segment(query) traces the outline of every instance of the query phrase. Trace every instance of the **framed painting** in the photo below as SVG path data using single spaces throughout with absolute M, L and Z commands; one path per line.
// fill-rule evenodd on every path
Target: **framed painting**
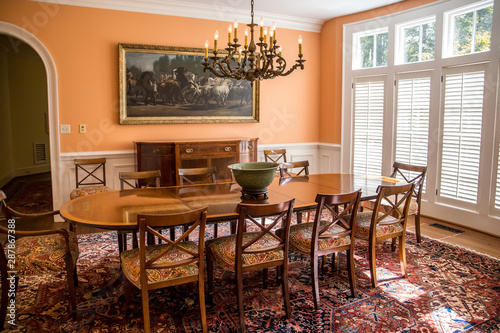
M 119 76 L 120 124 L 169 124 L 192 123 L 232 123 L 259 122 L 259 81 L 251 82 L 244 80 L 238 80 L 215 77 L 211 72 L 203 72 L 204 48 L 191 48 L 119 43 Z

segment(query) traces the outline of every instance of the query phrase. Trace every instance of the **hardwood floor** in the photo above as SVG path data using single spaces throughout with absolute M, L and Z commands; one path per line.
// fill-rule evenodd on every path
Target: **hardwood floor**
M 421 217 L 421 231 L 422 235 L 451 244 L 463 247 L 500 259 L 500 238 L 454 224 L 436 220 L 428 217 Z M 458 234 L 454 232 L 438 228 L 430 225 L 436 223 L 456 229 L 464 231 L 464 232 Z M 411 215 L 407 225 L 407 230 L 414 231 L 414 219 Z

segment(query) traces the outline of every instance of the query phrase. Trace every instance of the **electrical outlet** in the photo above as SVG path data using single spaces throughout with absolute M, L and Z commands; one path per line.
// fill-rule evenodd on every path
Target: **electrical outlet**
M 86 133 L 86 124 L 80 124 L 79 127 L 79 132 L 83 134 Z
M 70 125 L 68 124 L 63 124 L 65 125 L 61 125 L 61 134 L 70 134 L 71 130 L 70 129 Z

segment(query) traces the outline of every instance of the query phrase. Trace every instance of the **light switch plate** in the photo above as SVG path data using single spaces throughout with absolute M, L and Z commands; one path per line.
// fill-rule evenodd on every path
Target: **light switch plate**
M 79 131 L 81 134 L 85 134 L 86 132 L 86 124 L 80 124 L 79 127 Z
M 71 130 L 70 129 L 70 125 L 68 124 L 62 124 L 61 127 L 61 134 L 70 134 Z

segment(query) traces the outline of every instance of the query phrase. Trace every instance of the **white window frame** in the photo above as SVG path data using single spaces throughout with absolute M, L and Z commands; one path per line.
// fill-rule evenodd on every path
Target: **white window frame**
M 404 53 L 405 49 L 404 38 L 404 29 L 411 28 L 417 26 L 422 26 L 426 24 L 432 23 L 436 24 L 436 16 L 432 14 L 432 16 L 396 25 L 395 34 L 395 40 L 396 46 L 395 53 L 396 51 L 395 60 L 395 65 L 404 64 L 410 64 L 404 62 Z M 421 60 L 422 52 L 422 31 L 420 32 L 419 51 L 419 61 L 410 63 L 416 63 L 424 61 L 434 61 L 436 57 L 436 46 L 434 49 L 434 59 L 426 60 Z
M 493 207 L 497 182 L 497 171 L 499 167 L 500 119 L 500 0 L 493 0 L 494 9 L 490 51 L 474 53 L 451 57 L 443 57 L 443 44 L 448 43 L 445 34 L 444 14 L 471 5 L 471 0 L 454 0 L 452 1 L 440 1 L 402 12 L 359 22 L 344 25 L 343 75 L 342 132 L 340 171 L 347 173 L 352 172 L 353 125 L 352 102 L 353 95 L 352 82 L 358 76 L 387 75 L 386 106 L 383 155 L 383 175 L 390 174 L 395 157 L 395 142 L 396 117 L 395 110 L 396 90 L 390 88 L 399 73 L 425 71 L 432 70 L 431 97 L 431 111 L 429 123 L 428 169 L 426 176 L 426 191 L 422 199 L 422 210 L 425 215 L 462 225 L 500 236 L 500 210 Z M 443 69 L 479 63 L 487 63 L 485 92 L 481 139 L 481 147 L 477 206 L 472 209 L 463 205 L 458 206 L 453 203 L 439 202 L 437 192 L 439 173 L 441 134 L 440 130 L 443 119 L 441 108 L 441 78 Z M 395 42 L 396 26 L 415 21 L 420 18 L 424 19 L 432 16 L 436 16 L 435 31 L 435 52 L 434 61 L 417 62 L 405 64 L 396 64 Z M 355 33 L 373 30 L 374 27 L 388 27 L 388 67 L 363 68 L 357 69 L 354 65 L 353 48 L 351 42 Z M 486 1 L 474 1 L 488 6 Z
M 492 49 L 490 45 L 490 50 L 486 51 L 475 52 L 472 46 L 471 52 L 467 54 L 457 55 L 453 54 L 454 46 L 454 29 L 453 27 L 454 17 L 474 11 L 480 10 L 494 5 L 494 0 L 486 0 L 477 2 L 455 9 L 448 11 L 443 14 L 444 20 L 443 24 L 444 30 L 444 42 L 442 46 L 442 50 L 443 58 L 459 57 L 479 53 L 488 52 Z M 475 39 L 475 30 L 473 30 L 473 42 Z
M 380 68 L 387 66 L 376 66 L 376 57 L 377 53 L 376 44 L 376 35 L 382 34 L 384 33 L 388 33 L 388 27 L 380 27 L 382 28 L 373 29 L 355 33 L 352 38 L 353 42 L 353 60 L 354 68 L 357 69 Z M 371 36 L 374 35 L 374 50 L 375 56 L 373 60 L 373 67 L 362 67 L 361 51 L 361 46 L 360 39 L 363 37 Z

